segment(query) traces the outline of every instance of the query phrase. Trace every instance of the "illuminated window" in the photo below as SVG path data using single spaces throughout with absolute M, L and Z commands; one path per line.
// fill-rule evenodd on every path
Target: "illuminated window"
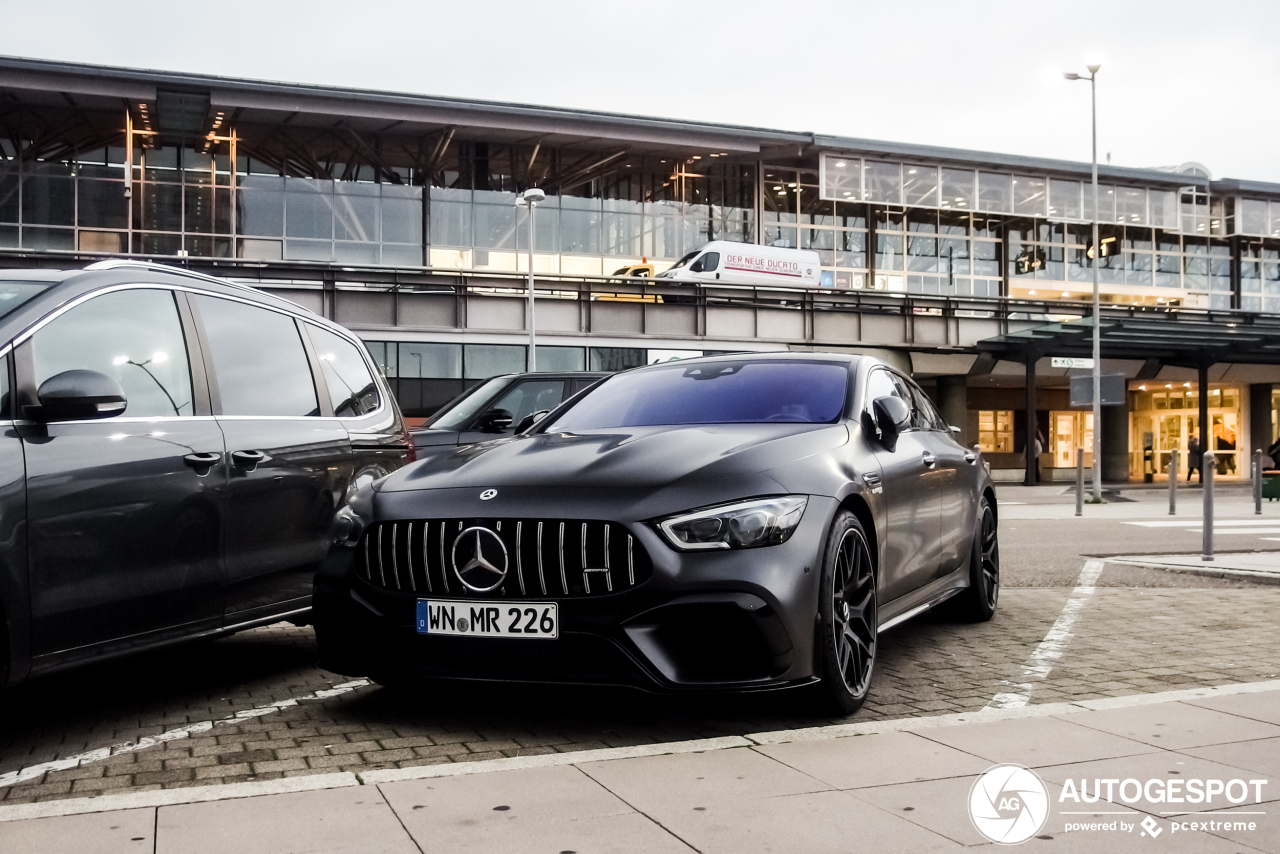
M 979 412 L 979 439 L 980 451 L 991 453 L 1007 453 L 1013 451 L 1013 411 L 1005 410 L 984 410 Z

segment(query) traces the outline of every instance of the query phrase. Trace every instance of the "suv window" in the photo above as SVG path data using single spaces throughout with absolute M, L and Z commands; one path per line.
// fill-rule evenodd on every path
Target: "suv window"
M 49 378 L 68 370 L 89 369 L 111 377 L 121 384 L 127 397 L 126 417 L 185 416 L 193 415 L 193 394 L 186 342 L 172 292 L 165 290 L 141 289 L 115 292 L 95 297 L 54 319 L 32 337 L 31 348 L 36 389 Z
M 315 416 L 319 414 L 316 392 L 309 362 L 294 320 L 284 314 L 216 297 L 196 296 L 195 300 L 203 323 L 224 415 L 271 416 Z
M 359 349 L 350 342 L 328 330 L 309 324 L 305 324 L 322 369 L 335 415 L 345 417 L 358 416 L 370 413 L 378 408 L 380 399 L 377 385 Z
M 531 380 L 519 383 L 492 404 L 488 409 L 505 409 L 512 413 L 513 425 L 518 425 L 525 417 L 535 412 L 554 409 L 564 400 L 564 380 Z

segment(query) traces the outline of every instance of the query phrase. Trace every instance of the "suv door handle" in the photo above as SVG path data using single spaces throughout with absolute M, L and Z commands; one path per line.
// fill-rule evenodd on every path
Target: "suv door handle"
M 977 455 L 971 452 L 966 452 L 964 456 L 965 463 L 972 464 L 976 463 Z
M 247 472 L 253 472 L 256 468 L 258 464 L 266 460 L 267 456 L 264 452 L 253 450 L 240 450 L 232 452 L 231 457 L 234 465 L 245 470 Z
M 936 456 L 926 450 L 922 456 L 923 463 L 927 467 L 932 468 L 937 464 L 937 460 Z
M 212 452 L 210 453 L 194 453 L 183 456 L 184 463 L 196 470 L 195 472 L 198 477 L 203 477 L 208 475 L 211 468 L 219 463 L 222 457 L 221 453 Z

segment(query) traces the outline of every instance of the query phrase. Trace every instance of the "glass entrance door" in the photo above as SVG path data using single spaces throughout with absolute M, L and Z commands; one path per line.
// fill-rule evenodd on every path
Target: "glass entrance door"
M 1171 385 L 1159 391 L 1147 391 L 1145 387 L 1139 387 L 1132 419 L 1133 434 L 1131 438 L 1131 477 L 1142 478 L 1150 463 L 1156 477 L 1166 477 L 1173 450 L 1179 450 L 1178 476 L 1185 479 L 1188 472 L 1188 448 L 1191 437 L 1200 435 L 1197 391 L 1186 386 L 1174 389 Z M 1239 454 L 1240 393 L 1236 387 L 1223 387 L 1210 389 L 1210 447 L 1216 455 L 1215 474 L 1225 477 L 1239 477 L 1241 472 Z M 1149 463 L 1146 454 L 1148 448 L 1151 452 Z
M 1087 469 L 1091 468 L 1093 459 L 1093 417 L 1091 412 L 1068 412 L 1056 411 L 1051 413 L 1051 431 L 1050 444 L 1054 468 L 1074 468 L 1076 464 L 1076 450 L 1081 447 L 1085 448 L 1084 464 Z

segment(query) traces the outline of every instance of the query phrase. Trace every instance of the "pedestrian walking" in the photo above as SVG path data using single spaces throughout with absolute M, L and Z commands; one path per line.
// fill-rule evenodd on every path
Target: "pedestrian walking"
M 1197 474 L 1202 482 L 1203 476 L 1201 471 L 1203 464 L 1203 452 L 1198 437 L 1191 436 L 1188 446 L 1188 474 L 1187 483 L 1191 482 L 1193 473 Z

